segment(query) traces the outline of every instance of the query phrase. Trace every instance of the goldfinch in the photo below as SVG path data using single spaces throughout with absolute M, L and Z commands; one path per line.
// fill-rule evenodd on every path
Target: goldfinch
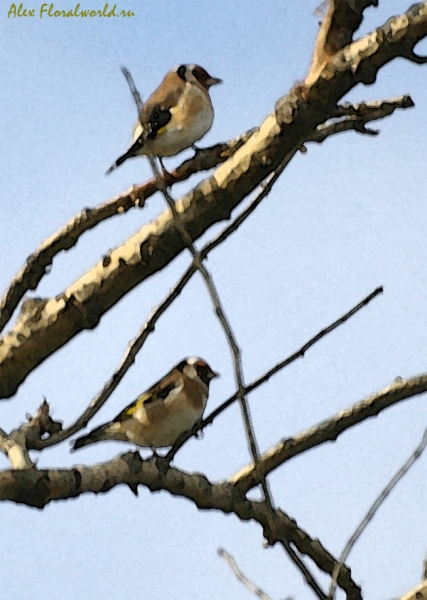
M 72 450 L 103 440 L 115 440 L 131 442 L 139 446 L 154 449 L 173 445 L 181 434 L 191 429 L 202 417 L 208 397 L 210 381 L 218 376 L 205 361 L 197 357 L 191 357 L 182 361 L 158 382 L 142 394 L 111 421 L 98 427 L 85 436 L 78 438 L 74 443 Z
M 193 145 L 208 132 L 213 122 L 214 112 L 209 93 L 210 86 L 223 82 L 218 78 L 211 77 L 206 70 L 197 65 L 181 65 L 168 73 L 160 85 L 142 107 L 137 124 L 134 130 L 133 145 L 106 171 L 107 175 L 129 158 L 143 155 L 159 157 L 163 168 L 161 157 L 170 157 Z

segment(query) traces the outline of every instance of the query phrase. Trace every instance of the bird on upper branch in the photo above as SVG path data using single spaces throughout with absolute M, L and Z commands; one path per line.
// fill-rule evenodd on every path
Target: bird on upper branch
M 173 445 L 181 434 L 191 429 L 202 417 L 207 401 L 209 393 L 209 386 L 212 379 L 218 376 L 203 359 L 196 357 L 191 357 L 182 361 L 158 382 L 146 391 L 140 395 L 111 421 L 98 427 L 85 436 L 78 438 L 74 443 L 72 450 L 103 440 L 114 440 L 130 442 L 142 447 L 150 447 L 154 452 L 156 448 L 169 446 Z
M 214 112 L 209 93 L 210 87 L 223 81 L 211 76 L 199 65 L 181 65 L 168 73 L 160 85 L 141 108 L 138 121 L 134 129 L 134 141 L 128 150 L 116 160 L 106 173 L 107 175 L 128 159 L 138 156 L 158 156 L 163 169 L 162 157 L 168 157 L 177 154 L 187 148 L 191 147 L 208 132 L 213 122 Z

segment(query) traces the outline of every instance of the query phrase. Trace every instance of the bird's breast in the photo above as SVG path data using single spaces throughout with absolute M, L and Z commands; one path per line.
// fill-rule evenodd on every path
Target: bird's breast
M 151 147 L 153 154 L 160 156 L 172 156 L 191 146 L 208 132 L 213 122 L 214 112 L 210 99 L 206 92 L 188 83 L 176 106 L 170 109 L 172 117 L 165 127 L 158 132 L 156 139 L 152 141 Z

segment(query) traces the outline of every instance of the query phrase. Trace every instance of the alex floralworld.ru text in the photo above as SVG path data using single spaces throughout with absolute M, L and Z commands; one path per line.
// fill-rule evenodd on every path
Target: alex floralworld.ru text
M 80 3 L 76 4 L 74 8 L 69 10 L 60 9 L 55 9 L 55 5 L 46 3 L 41 4 L 37 14 L 35 8 L 26 8 L 22 3 L 17 6 L 14 2 L 9 6 L 8 14 L 8 18 L 13 17 L 34 17 L 39 16 L 39 18 L 48 17 L 104 17 L 135 16 L 132 11 L 117 11 L 117 5 L 115 4 L 110 8 L 108 2 L 102 10 L 87 9 L 83 10 L 80 7 Z

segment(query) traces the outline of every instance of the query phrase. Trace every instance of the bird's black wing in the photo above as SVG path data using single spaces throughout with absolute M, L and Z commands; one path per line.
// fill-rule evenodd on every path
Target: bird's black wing
M 159 132 L 161 132 L 162 128 L 165 127 L 172 117 L 170 110 L 160 105 L 154 106 L 149 115 L 147 121 L 147 138 L 151 140 L 156 138 Z
M 147 405 L 158 400 L 164 400 L 176 386 L 176 382 L 172 382 L 164 386 L 155 386 L 146 392 L 143 393 L 139 396 L 113 419 L 114 422 L 120 422 L 132 417 L 135 412 L 143 405 Z

